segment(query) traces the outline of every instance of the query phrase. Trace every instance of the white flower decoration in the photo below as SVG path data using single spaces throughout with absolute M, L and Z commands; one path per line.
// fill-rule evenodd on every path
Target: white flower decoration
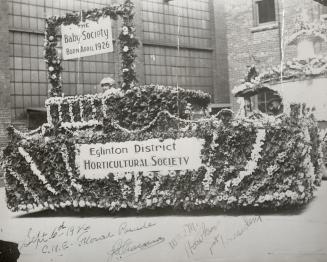
M 126 27 L 125 25 L 122 29 L 122 31 L 123 35 L 127 35 L 129 32 L 127 25 Z

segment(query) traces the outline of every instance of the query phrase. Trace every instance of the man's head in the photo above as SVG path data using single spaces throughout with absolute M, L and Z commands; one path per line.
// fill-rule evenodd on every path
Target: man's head
M 115 80 L 109 77 L 105 77 L 107 78 L 103 78 L 100 83 L 100 85 L 103 89 L 105 91 L 111 88 L 115 88 Z

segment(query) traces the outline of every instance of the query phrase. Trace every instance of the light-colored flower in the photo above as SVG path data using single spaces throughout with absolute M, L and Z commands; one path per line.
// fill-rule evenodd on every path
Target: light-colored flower
M 123 26 L 122 31 L 123 35 L 127 35 L 129 32 L 129 31 L 127 26 Z
M 298 188 L 299 188 L 299 192 L 302 192 L 300 193 L 304 192 L 304 188 L 305 189 L 303 185 L 299 185 Z
M 78 204 L 79 204 L 80 207 L 85 207 L 85 201 L 82 199 L 81 199 Z

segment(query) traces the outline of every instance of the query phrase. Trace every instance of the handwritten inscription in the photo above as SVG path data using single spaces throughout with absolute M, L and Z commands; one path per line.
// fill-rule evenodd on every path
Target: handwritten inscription
M 32 228 L 29 228 L 25 237 L 20 243 L 20 247 L 22 250 L 27 249 L 37 250 L 43 254 L 62 256 L 65 251 L 72 248 L 87 246 L 108 240 L 108 245 L 113 244 L 110 252 L 112 258 L 117 258 L 125 256 L 126 253 L 133 254 L 144 249 L 147 249 L 164 241 L 164 237 L 158 237 L 157 239 L 145 241 L 142 243 L 134 243 L 130 238 L 124 239 L 123 236 L 151 228 L 157 225 L 154 223 L 145 221 L 145 222 L 138 224 L 133 224 L 125 222 L 121 223 L 117 230 L 105 231 L 101 233 L 94 233 L 95 230 L 89 225 L 84 224 L 80 225 L 69 225 L 65 222 L 62 222 L 51 230 L 47 231 L 36 230 Z
M 226 248 L 239 238 L 245 235 L 255 224 L 262 223 L 262 218 L 259 216 L 245 216 L 243 217 L 231 218 L 230 223 L 225 220 L 214 219 L 211 223 L 205 222 L 191 222 L 183 224 L 172 237 L 168 237 L 169 231 L 164 233 L 157 223 L 143 219 L 139 222 L 132 223 L 125 221 L 120 223 L 113 228 L 102 228 L 87 224 L 70 224 L 64 221 L 58 224 L 49 230 L 39 230 L 32 227 L 28 229 L 24 238 L 19 244 L 21 253 L 32 252 L 52 258 L 59 256 L 64 256 L 70 250 L 76 250 L 76 248 L 101 248 L 104 262 L 127 261 L 129 257 L 148 250 L 160 245 L 160 249 L 165 248 L 171 251 L 184 254 L 186 259 L 191 260 L 206 254 L 213 256 L 217 256 L 221 250 Z M 131 258 L 131 262 L 135 258 Z
M 250 227 L 257 223 L 262 222 L 262 220 L 260 216 L 256 216 L 254 217 L 243 217 L 241 218 L 242 222 L 241 227 L 237 227 L 230 235 L 225 235 L 218 232 L 214 237 L 214 239 L 211 244 L 209 249 L 212 256 L 213 254 L 214 256 L 214 249 L 219 245 L 220 245 L 225 248 L 226 246 L 230 244 L 235 240 L 245 234 L 245 232 L 249 230 Z
M 160 236 L 153 239 L 141 242 L 135 242 L 131 239 L 125 239 L 127 240 L 120 239 L 115 242 L 110 251 L 108 254 L 108 261 L 119 260 L 137 253 L 163 243 L 165 240 L 165 238 Z
M 125 222 L 121 224 L 120 225 L 118 229 L 118 233 L 119 235 L 124 234 L 133 233 L 131 232 L 141 231 L 141 230 L 156 226 L 156 224 L 151 222 L 145 222 L 142 224 L 138 226 L 127 224 L 129 223 Z
M 211 255 L 213 256 L 215 253 L 215 249 L 219 247 L 223 247 L 224 248 L 230 244 L 235 240 L 245 234 L 250 228 L 252 226 L 257 223 L 262 222 L 261 216 L 255 216 L 253 217 L 243 217 L 238 220 L 232 231 L 226 232 L 222 229 L 224 229 L 222 225 L 220 225 L 220 221 L 218 221 L 212 225 L 208 225 L 205 223 L 192 223 L 184 224 L 182 228 L 181 232 L 177 233 L 174 237 L 167 242 L 170 249 L 173 250 L 177 249 L 179 247 L 183 248 L 188 258 L 189 258 L 196 254 L 197 250 L 201 248 L 206 249 L 208 248 Z
M 194 253 L 199 247 L 203 245 L 205 241 L 213 232 L 217 230 L 217 226 L 216 225 L 208 227 L 203 223 L 202 223 L 198 231 L 198 235 L 193 239 L 187 241 L 185 247 L 186 252 L 188 256 L 189 257 L 194 254 Z

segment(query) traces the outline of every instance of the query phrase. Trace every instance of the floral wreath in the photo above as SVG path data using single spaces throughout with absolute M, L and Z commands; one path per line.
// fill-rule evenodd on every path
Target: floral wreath
M 62 17 L 51 17 L 46 19 L 46 24 L 44 49 L 44 55 L 48 70 L 48 78 L 51 84 L 49 94 L 50 97 L 55 97 L 62 96 L 62 80 L 61 73 L 63 69 L 61 64 L 62 60 L 59 53 L 56 48 L 58 43 L 58 39 L 60 36 L 58 29 L 60 25 L 79 24 L 80 21 L 85 21 L 85 19 L 96 21 L 102 17 L 109 17 L 116 21 L 119 15 L 123 21 L 121 31 L 118 38 L 121 57 L 122 62 L 121 66 L 123 82 L 121 86 L 123 90 L 127 90 L 136 82 L 137 82 L 135 70 L 136 49 L 140 43 L 135 37 L 135 28 L 133 22 L 134 13 L 133 11 L 134 5 L 130 0 L 126 0 L 123 4 L 116 4 L 100 9 L 96 9 L 78 12 L 68 13 Z

